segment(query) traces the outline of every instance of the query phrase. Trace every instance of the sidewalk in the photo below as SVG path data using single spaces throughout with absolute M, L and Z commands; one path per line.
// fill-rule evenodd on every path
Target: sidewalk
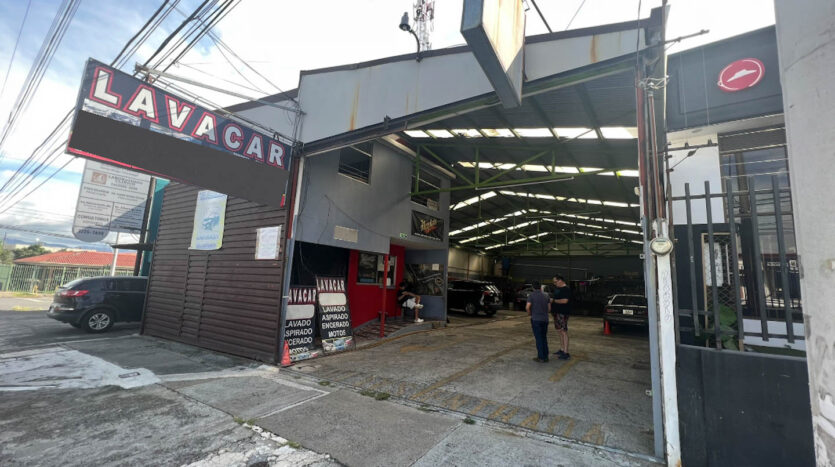
M 60 345 L 28 352 L 0 354 L 0 465 L 49 465 L 59 461 L 64 465 L 162 464 L 169 465 L 301 465 L 522 465 L 650 465 L 650 459 L 485 421 L 399 399 L 369 390 L 359 390 L 306 375 L 154 338 L 131 336 Z

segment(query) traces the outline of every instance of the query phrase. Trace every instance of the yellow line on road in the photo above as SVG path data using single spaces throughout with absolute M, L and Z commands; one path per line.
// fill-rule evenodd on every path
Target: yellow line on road
M 574 365 L 576 365 L 579 359 L 575 357 L 570 360 L 564 364 L 559 368 L 556 371 L 549 379 L 552 382 L 559 382 L 570 370 Z
M 539 422 L 541 416 L 540 413 L 533 413 L 522 421 L 520 424 L 521 427 L 532 429 L 536 429 Z
M 489 402 L 486 400 L 481 399 L 478 405 L 469 412 L 471 415 L 475 415 L 487 406 Z
M 518 412 L 518 407 L 510 407 L 510 410 L 507 410 L 509 408 L 508 405 L 501 405 L 486 418 L 490 419 L 499 420 L 504 423 L 508 423 L 511 418 Z M 506 410 L 508 411 L 505 413 Z
M 431 392 L 480 368 L 488 364 L 506 354 L 519 348 L 531 345 L 533 339 L 529 339 L 524 342 L 515 345 L 508 348 L 492 354 L 488 356 L 476 363 L 436 382 L 416 394 L 413 398 L 418 399 Z
M 457 411 L 460 406 L 465 402 L 465 396 L 456 392 L 453 397 L 447 400 L 444 405 L 450 410 Z

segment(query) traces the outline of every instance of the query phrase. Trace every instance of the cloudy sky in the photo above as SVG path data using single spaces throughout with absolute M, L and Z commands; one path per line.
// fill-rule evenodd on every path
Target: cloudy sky
M 401 14 L 411 8 L 412 0 L 245 0 L 213 30 L 233 51 L 269 79 L 270 83 L 239 65 L 233 67 L 207 37 L 169 72 L 257 97 L 297 87 L 299 71 L 373 59 L 414 51 L 414 39 L 397 28 Z M 163 0 L 83 0 L 32 101 L 0 153 L 0 185 L 8 179 L 74 104 L 84 62 L 89 56 L 109 63 Z M 20 89 L 61 2 L 57 0 L 0 0 L 0 124 L 3 128 Z M 670 53 L 773 24 L 773 0 L 670 0 L 668 39 L 706 29 L 712 32 L 671 47 Z M 69 235 L 84 160 L 75 160 L 25 199 L 18 198 L 4 203 L 0 192 L 0 231 L 5 231 L 4 226 Z M 571 29 L 637 19 L 639 2 L 643 18 L 662 0 L 537 0 L 552 30 L 564 30 L 574 15 Z M 436 0 L 436 16 L 432 41 L 435 49 L 463 43 L 459 30 L 462 0 Z M 177 13 L 172 14 L 123 69 L 131 72 L 134 63 L 148 57 L 168 34 L 201 2 L 197 0 L 180 0 Z M 526 35 L 548 32 L 533 8 L 527 12 Z M 201 94 L 220 105 L 234 104 L 240 99 L 199 90 Z M 62 156 L 29 186 L 35 187 L 71 157 Z M 21 37 L 12 63 L 12 53 L 19 31 Z M 28 238 L 55 241 L 44 236 L 32 234 Z M 21 24 L 28 4 L 30 13 Z M 237 72 L 243 73 L 252 84 L 246 82 Z

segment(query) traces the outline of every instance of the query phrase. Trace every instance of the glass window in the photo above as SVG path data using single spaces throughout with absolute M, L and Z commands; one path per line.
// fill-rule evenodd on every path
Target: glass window
M 411 190 L 414 191 L 416 179 L 418 180 L 417 187 L 417 192 L 436 190 L 441 189 L 441 178 L 421 168 L 419 175 L 415 167 L 412 174 L 411 181 Z M 411 198 L 413 202 L 426 206 L 431 209 L 439 210 L 439 205 L 440 193 L 436 193 L 413 195 Z
M 136 292 L 144 292 L 146 289 L 146 279 L 120 279 L 120 290 Z
M 367 142 L 342 148 L 339 153 L 339 165 L 338 172 L 354 179 L 365 183 L 369 183 L 372 159 L 373 142 Z
M 385 256 L 377 254 L 359 252 L 358 266 L 356 282 L 360 284 L 381 284 L 385 265 Z M 394 279 L 397 258 L 394 256 L 389 256 L 389 267 L 386 279 L 386 287 L 394 287 Z

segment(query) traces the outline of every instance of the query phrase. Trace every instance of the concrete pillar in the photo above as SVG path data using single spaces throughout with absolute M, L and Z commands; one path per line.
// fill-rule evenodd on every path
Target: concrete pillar
M 835 464 L 835 309 L 835 203 L 832 198 L 835 191 L 835 70 L 835 3 L 831 0 L 775 0 L 778 47 L 788 145 L 790 175 L 798 252 L 800 256 L 803 306 L 816 460 L 818 465 L 827 466 Z

